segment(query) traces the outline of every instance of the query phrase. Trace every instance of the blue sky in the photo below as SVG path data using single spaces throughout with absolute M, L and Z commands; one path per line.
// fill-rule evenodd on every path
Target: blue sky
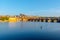
M 33 15 L 44 16 L 60 16 L 60 0 L 0 0 L 0 15 L 17 15 L 21 13 L 29 15 Z

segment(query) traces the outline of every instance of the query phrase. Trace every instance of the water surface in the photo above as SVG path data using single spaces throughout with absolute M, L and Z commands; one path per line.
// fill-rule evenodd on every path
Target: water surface
M 0 23 L 0 39 L 59 39 L 60 37 L 60 23 L 52 23 L 38 22 L 17 22 L 13 23 L 9 22 L 11 23 L 7 22 L 2 23 L 4 22 Z

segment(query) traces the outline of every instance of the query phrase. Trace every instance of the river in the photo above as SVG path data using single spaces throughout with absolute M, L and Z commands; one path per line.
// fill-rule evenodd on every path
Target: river
M 0 39 L 6 39 L 6 40 L 10 39 L 14 39 L 19 40 L 17 39 L 26 40 L 31 40 L 29 39 L 34 40 L 39 40 L 39 39 L 43 40 L 47 39 L 46 40 L 52 39 L 56 39 L 54 40 L 60 39 L 60 23 L 53 23 L 39 22 L 17 22 L 13 23 L 9 22 L 1 22 L 0 25 Z

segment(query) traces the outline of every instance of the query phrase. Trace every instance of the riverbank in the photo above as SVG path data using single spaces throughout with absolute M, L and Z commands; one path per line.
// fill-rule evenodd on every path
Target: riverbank
M 5 21 L 0 20 L 0 22 L 10 22 L 7 20 L 3 20 Z

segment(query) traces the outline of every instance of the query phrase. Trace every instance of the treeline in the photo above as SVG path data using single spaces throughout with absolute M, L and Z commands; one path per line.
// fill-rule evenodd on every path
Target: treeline
M 0 17 L 0 20 L 5 21 L 3 20 L 8 20 L 10 18 L 8 17 Z

